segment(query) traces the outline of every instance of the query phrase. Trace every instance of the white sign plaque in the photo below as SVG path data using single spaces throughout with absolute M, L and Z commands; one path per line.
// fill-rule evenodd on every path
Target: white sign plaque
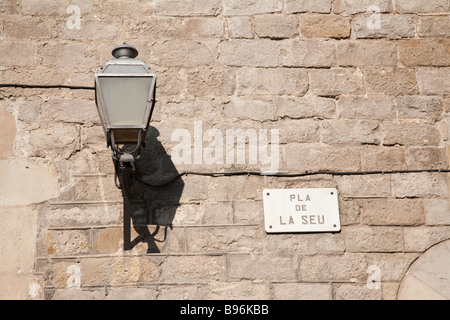
M 339 232 L 341 228 L 340 224 L 337 191 L 335 188 L 311 188 L 309 189 L 267 189 L 263 190 L 264 213 L 265 229 L 267 233 L 291 233 L 314 232 Z

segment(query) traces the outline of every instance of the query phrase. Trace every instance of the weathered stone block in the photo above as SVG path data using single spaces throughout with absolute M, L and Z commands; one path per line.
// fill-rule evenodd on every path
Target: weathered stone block
M 389 0 L 368 0 L 356 1 L 338 0 L 333 2 L 333 12 L 343 15 L 349 15 L 366 12 L 370 9 L 368 8 L 376 6 L 381 12 L 391 12 L 393 9 L 393 3 Z
M 241 299 L 256 300 L 263 300 L 270 299 L 271 291 L 269 287 L 269 283 L 264 281 L 260 282 L 252 281 L 241 281 L 237 282 L 210 282 L 202 289 L 203 295 L 202 294 L 203 299 L 215 300 L 216 299 L 223 299 L 224 296 L 228 299 L 243 300 Z
M 84 149 L 74 155 L 71 157 L 70 161 L 73 173 L 78 175 L 79 174 L 88 174 L 86 173 L 95 174 L 101 174 L 99 170 L 99 165 L 97 161 L 97 157 L 88 149 Z
M 320 96 L 333 96 L 345 94 L 354 95 L 361 95 L 365 93 L 365 87 L 363 77 L 363 75 L 360 70 L 354 69 L 340 69 L 314 69 L 310 71 L 310 86 L 313 93 Z
M 197 176 L 193 175 L 183 179 L 184 183 L 183 193 L 181 197 L 180 201 L 193 201 L 204 200 L 208 198 L 209 187 L 209 183 L 211 178 L 206 176 Z
M 344 95 L 339 97 L 338 104 L 340 114 L 342 118 L 357 119 L 380 120 L 390 120 L 397 117 L 396 106 L 393 98 L 381 96 L 348 96 Z
M 31 156 L 38 157 L 45 157 L 52 158 L 62 157 L 63 159 L 67 159 L 74 154 L 80 149 L 80 133 L 78 127 L 72 124 L 65 124 L 57 122 L 46 127 L 31 131 L 29 138 L 29 145 L 32 149 Z M 65 146 L 62 149 L 61 146 Z
M 348 38 L 350 35 L 350 23 L 349 18 L 338 15 L 333 15 L 314 14 L 310 15 L 302 15 L 300 19 L 300 28 L 302 36 L 309 38 L 323 37 L 326 38 Z
M 288 117 L 294 119 L 312 118 L 316 117 L 329 119 L 335 117 L 336 108 L 336 104 L 334 100 L 325 98 L 317 97 L 308 95 L 301 98 L 294 98 L 290 97 L 288 98 L 280 97 L 277 101 L 278 108 L 277 109 L 277 114 L 281 117 Z
M 425 251 L 434 245 L 450 238 L 450 228 L 447 226 L 422 226 L 414 228 L 404 228 L 404 236 L 405 250 L 409 252 L 423 252 Z
M 340 218 L 342 226 L 351 225 L 360 223 L 360 207 L 356 201 L 352 199 L 344 199 L 343 197 L 339 197 Z
M 375 120 L 322 120 L 321 141 L 327 144 L 380 144 L 382 137 L 382 133 L 379 126 L 379 122 Z
M 224 256 L 204 255 L 181 255 L 179 256 L 171 256 L 167 257 L 161 266 L 161 280 L 168 282 L 174 282 L 183 283 L 188 282 L 192 283 L 193 281 L 200 282 L 206 282 L 214 280 L 224 280 L 225 264 Z
M 403 239 L 403 229 L 399 227 L 379 227 L 357 226 L 352 227 L 348 227 L 343 230 L 347 252 L 401 252 L 405 250 L 405 247 Z
M 419 16 L 419 19 L 417 23 L 417 32 L 418 36 L 423 37 L 450 37 L 450 19 L 447 14 L 442 16 Z
M 218 58 L 219 62 L 225 65 L 240 67 L 244 66 L 247 67 L 277 67 L 281 48 L 280 47 L 280 42 L 265 39 L 255 40 L 251 41 L 251 40 L 238 39 L 236 40 L 231 40 L 220 42 L 218 48 L 219 55 Z
M 175 40 L 167 41 L 160 43 L 156 43 L 151 46 L 150 51 L 150 59 L 149 63 L 168 67 L 194 67 L 210 65 L 214 62 L 213 54 L 209 48 L 204 44 L 196 41 L 186 40 L 180 40 Z
M 395 43 L 388 41 L 384 41 L 380 40 L 376 41 L 366 40 L 360 40 L 358 41 L 340 41 L 337 45 L 337 64 L 341 66 L 391 66 L 393 67 L 397 65 L 397 52 Z
M 448 195 L 447 183 L 444 175 L 439 173 L 432 173 L 422 172 L 424 173 L 396 174 L 392 175 L 392 187 L 394 196 L 399 198 L 410 197 L 422 197 L 426 198 L 437 197 L 447 197 Z
M 49 15 L 58 13 L 62 13 L 63 8 L 67 8 L 65 0 L 59 0 L 55 1 L 47 0 L 42 1 L 34 0 L 22 0 L 22 12 L 26 14 L 34 14 Z
M 426 218 L 426 225 L 450 225 L 450 207 L 448 199 L 424 199 L 423 202 Z
M 207 18 L 192 18 L 186 19 L 181 21 L 181 25 L 178 29 L 178 37 L 189 39 L 201 39 L 222 38 L 224 35 L 225 29 L 223 20 L 220 18 L 213 18 L 209 17 Z M 173 21 L 167 25 L 173 24 Z M 175 39 L 177 36 L 175 34 Z
M 66 20 L 64 20 L 58 24 L 58 34 L 60 38 L 67 39 L 81 40 L 106 41 L 114 41 L 120 31 L 121 26 L 119 23 L 106 20 L 92 19 L 85 18 L 87 19 L 80 20 L 79 27 L 72 28 L 68 28 L 68 24 Z
M 262 199 L 263 182 L 263 178 L 258 176 L 233 176 L 231 177 L 223 177 L 215 178 L 211 181 L 209 197 L 212 199 L 221 200 L 234 200 L 257 199 Z
M 219 116 L 221 111 L 215 106 L 220 102 L 214 103 L 213 101 L 201 100 L 197 99 L 192 101 L 171 102 L 166 104 L 158 103 L 158 109 L 155 108 L 152 120 L 172 120 L 177 117 L 180 120 L 190 117 L 195 117 L 209 119 L 213 119 Z M 235 77 L 226 73 L 214 71 L 208 71 L 205 75 L 195 72 L 193 79 L 188 80 L 190 88 L 189 89 L 192 95 L 203 96 L 208 100 L 208 94 L 215 91 L 215 94 L 225 94 L 233 89 L 234 89 L 234 82 L 231 84 L 231 77 Z M 215 75 L 219 77 L 219 83 L 224 84 L 224 87 L 217 85 L 217 83 L 213 83 L 213 78 Z M 210 91 L 208 90 L 210 84 L 212 87 Z M 169 135 L 169 140 L 172 133 L 173 131 Z M 224 82 L 221 82 L 222 78 Z
M 95 153 L 104 152 L 106 147 L 106 141 L 105 134 L 103 128 L 99 125 L 90 127 L 84 126 L 80 127 L 81 143 L 80 149 L 88 148 L 90 152 Z
M 70 256 L 82 254 L 88 254 L 91 249 L 91 241 L 89 233 L 89 230 L 50 230 L 45 233 L 42 239 L 47 248 L 47 254 L 53 256 Z
M 186 239 L 188 252 L 228 252 L 251 251 L 256 245 L 258 241 L 258 231 L 256 227 L 239 227 L 218 227 L 214 228 L 210 227 L 204 228 L 191 228 L 187 229 L 187 235 Z
M 160 257 L 153 258 L 145 257 L 103 257 L 105 258 L 89 259 L 82 259 L 80 268 L 81 286 L 103 286 L 107 284 L 126 284 L 140 282 L 152 283 L 158 280 L 161 273 L 160 267 L 161 261 Z
M 439 97 L 413 96 L 402 96 L 398 97 L 397 96 L 398 116 L 399 119 L 425 119 L 429 120 L 433 122 L 440 120 L 442 118 L 443 104 L 443 100 Z
M 409 169 L 415 170 L 419 170 L 424 168 L 431 169 L 441 169 L 447 167 L 447 158 L 446 153 L 444 148 L 432 147 L 409 147 L 406 152 L 406 162 Z
M 25 83 L 24 80 L 27 79 L 27 84 L 41 84 L 45 85 L 64 84 L 69 84 L 70 82 L 69 78 L 72 70 L 74 69 L 64 68 L 47 68 L 41 64 L 37 64 L 37 60 L 36 56 L 33 56 L 32 61 L 27 65 L 32 65 L 35 67 L 15 68 L 7 69 L 2 72 L 2 81 L 10 83 L 16 83 L 18 84 Z M 31 90 L 27 89 L 28 90 L 21 90 L 22 97 L 33 97 L 34 101 L 35 94 L 44 90 L 38 89 Z M 52 92 L 52 94 L 57 95 L 61 92 L 59 89 L 45 89 L 46 92 Z M 18 88 L 2 88 L 2 91 L 6 90 L 17 93 Z M 91 80 L 85 85 L 92 85 L 92 76 L 88 79 Z M 6 67 L 6 64 L 2 65 Z
M 120 218 L 122 207 L 121 205 L 104 205 L 90 205 L 77 207 L 67 206 L 63 206 L 50 210 L 46 216 L 49 226 L 53 227 L 76 226 L 103 225 L 122 223 Z
M 391 184 L 390 177 L 383 175 L 365 175 L 361 176 L 336 176 L 335 179 L 338 184 L 338 189 L 341 196 L 355 198 L 366 198 L 381 197 L 383 198 L 391 196 Z
M 282 8 L 282 3 L 277 0 L 223 0 L 224 14 L 232 16 L 235 15 L 252 15 L 256 14 L 267 13 L 280 12 Z
M 255 34 L 262 38 L 268 38 L 277 39 L 290 38 L 298 35 L 298 29 L 299 23 L 297 17 L 289 15 L 261 15 L 259 16 L 255 16 L 253 20 Z
M 115 185 L 113 176 L 101 177 L 103 176 L 91 176 L 87 177 L 76 177 L 74 192 L 75 190 L 75 200 L 79 200 L 86 201 L 86 200 L 93 201 L 117 200 L 118 201 L 122 200 L 122 192 Z
M 174 226 L 198 225 L 203 223 L 205 216 L 205 204 L 185 204 L 175 207 L 164 207 L 160 209 L 156 209 L 155 217 L 157 222 L 163 224 L 167 224 L 172 222 Z M 171 222 L 169 217 L 165 219 L 163 218 L 172 212 L 175 212 L 174 216 Z
M 315 254 L 344 254 L 345 250 L 346 250 L 344 238 L 342 234 L 325 234 L 321 235 L 317 234 L 312 236 L 310 240 L 310 246 L 309 244 L 310 252 L 308 253 Z
M 88 289 L 72 288 L 63 288 L 65 289 L 47 290 L 48 294 L 47 299 L 58 300 L 101 300 L 105 299 L 105 288 L 100 289 L 86 288 Z
M 231 17 L 227 20 L 228 22 L 228 26 L 230 37 L 235 39 L 242 38 L 246 38 L 248 39 L 253 38 L 252 25 L 252 21 L 250 17 Z
M 99 124 L 99 119 L 94 100 L 73 99 L 75 100 L 64 100 L 57 97 L 46 102 L 41 105 L 41 119 L 48 122 L 57 121 L 72 123 L 78 123 L 82 124 L 91 123 Z
M 2 222 L 0 226 L 0 259 L 2 262 L 0 265 L 0 273 L 7 272 L 29 272 L 33 271 L 34 265 L 34 259 L 36 252 L 36 243 L 37 223 L 38 213 L 36 209 L 32 207 L 0 207 L 0 218 Z
M 17 116 L 18 120 L 25 121 L 23 122 L 31 123 L 35 122 L 38 118 L 40 113 L 41 100 L 39 99 L 33 99 L 35 100 L 27 101 L 21 101 L 17 103 L 15 108 L 17 108 Z
M 156 300 L 159 296 L 156 287 L 145 288 L 125 287 L 114 287 L 108 288 L 106 300 Z
M 204 98 L 210 96 L 228 96 L 233 95 L 236 86 L 234 74 L 228 70 L 215 67 L 216 68 L 203 68 L 188 72 L 187 77 L 187 88 L 189 94 L 195 97 L 200 97 Z
M 276 281 L 296 280 L 296 273 L 292 256 L 282 256 L 259 254 L 229 254 L 227 257 L 228 277 L 232 279 L 252 279 L 256 280 L 260 279 Z
M 280 123 L 280 144 L 293 143 L 315 143 L 320 141 L 320 130 L 319 123 L 312 119 L 308 119 L 292 120 L 286 119 Z
M 89 12 L 92 8 L 92 0 L 76 0 L 72 1 L 62 0 L 22 0 L 22 12 L 26 14 L 35 15 L 46 15 L 66 14 L 67 9 L 71 4 L 79 7 L 82 13 Z
M 334 66 L 336 63 L 336 46 L 332 41 L 300 40 L 284 40 L 281 45 L 280 50 L 280 60 L 282 66 L 291 67 L 321 67 Z
M 9 0 L 0 0 L 0 12 L 2 13 L 9 14 L 16 13 L 20 10 L 18 7 L 17 3 L 13 2 L 12 2 Z
M 285 11 L 288 13 L 312 12 L 325 13 L 330 13 L 331 9 L 332 0 L 314 1 L 316 0 L 285 0 Z
M 95 240 L 95 252 L 102 254 L 111 254 L 115 253 L 119 251 L 123 245 L 123 235 L 124 231 L 123 228 L 107 228 L 101 229 L 96 231 Z
M 287 256 L 292 255 L 292 251 L 299 254 L 313 254 L 316 252 L 312 249 L 311 240 L 308 239 L 310 235 L 304 234 L 293 237 L 289 235 L 285 234 L 281 234 L 276 237 L 272 237 L 274 236 L 266 233 L 265 236 L 261 239 L 260 244 L 260 248 L 257 250 L 263 252 L 266 254 L 277 256 L 278 255 L 285 255 Z
M 0 51 L 9 53 L 0 56 L 0 64 L 2 67 L 11 66 L 28 66 L 36 64 L 37 56 L 37 44 L 33 42 L 23 41 L 14 41 L 2 40 L 0 44 Z
M 221 10 L 222 1 L 218 0 L 206 0 L 196 1 L 174 0 L 156 0 L 151 3 L 154 9 L 154 13 L 158 15 L 171 16 L 214 16 L 218 14 Z
M 450 68 L 419 68 L 417 72 L 417 81 L 419 88 L 420 94 L 430 95 L 431 94 L 441 95 L 450 93 L 450 81 L 447 80 L 450 78 Z
M 240 95 L 263 95 L 267 94 L 280 95 L 289 95 L 302 96 L 307 92 L 309 85 L 309 81 L 307 71 L 303 69 L 280 68 L 274 69 L 248 68 L 242 68 L 236 71 L 236 80 L 238 84 L 237 89 L 237 93 Z
M 120 17 L 124 17 L 125 11 L 128 18 L 142 21 L 144 19 L 140 19 L 144 16 L 147 18 L 155 13 L 154 8 L 152 5 L 153 0 L 142 0 L 144 1 L 134 2 L 127 1 L 117 2 L 106 2 L 96 3 L 94 8 L 95 12 L 94 17 L 100 17 L 104 19 L 112 19 L 116 21 L 120 21 Z M 84 1 L 93 1 L 91 0 L 81 0 Z M 168 9 L 170 10 L 170 6 Z
M 406 170 L 408 167 L 405 158 L 405 149 L 401 147 L 386 147 L 372 146 L 368 146 L 361 150 L 361 156 L 362 170 L 367 171 L 381 171 L 402 170 Z
M 225 104 L 223 110 L 224 117 L 236 119 L 245 120 L 249 119 L 258 121 L 269 120 L 275 120 L 275 107 L 272 101 L 250 99 L 246 98 L 242 98 L 232 97 L 229 103 Z
M 233 207 L 233 222 L 238 224 L 242 223 L 257 224 L 262 223 L 264 215 L 263 212 L 263 203 L 260 201 L 251 200 L 247 201 L 235 201 Z
M 450 43 L 450 39 L 440 38 L 434 38 L 432 39 L 423 39 L 401 40 L 397 43 L 399 54 L 399 61 L 405 66 L 450 66 L 450 56 L 449 51 Z
M 0 136 L 2 137 L 0 140 L 0 159 L 5 159 L 13 154 L 14 142 L 16 134 L 16 125 L 14 116 L 7 110 L 9 103 L 4 101 L 0 101 Z
M 228 201 L 218 201 L 212 200 L 214 201 L 209 201 L 205 202 L 205 207 L 203 221 L 201 221 L 205 224 L 227 224 L 233 222 L 233 204 Z
M 85 43 L 69 43 L 45 44 L 40 51 L 40 56 L 41 56 L 43 65 L 53 67 L 73 67 L 81 66 L 89 68 L 98 68 L 98 63 L 96 57 L 92 53 L 93 51 L 91 46 Z
M 0 185 L 0 193 L 2 196 L 0 199 L 0 206 L 12 206 L 25 205 L 43 202 L 55 198 L 59 195 L 60 190 L 58 174 L 54 166 L 41 160 L 14 159 L 14 161 L 0 160 L 0 175 L 2 178 L 2 182 Z
M 285 165 L 284 169 L 290 172 L 323 171 L 358 171 L 360 168 L 360 155 L 358 149 L 353 147 L 332 146 L 317 144 L 300 144 L 292 143 L 286 145 L 284 148 L 284 157 Z
M 329 284 L 317 283 L 274 283 L 273 285 L 274 295 L 273 299 L 276 300 L 331 300 L 331 289 Z
M 86 174 L 95 174 L 99 175 L 104 174 L 114 174 L 114 167 L 113 162 L 111 158 L 111 154 L 110 150 L 106 149 L 106 139 L 103 145 L 103 150 L 99 149 L 95 151 L 93 151 L 85 147 L 85 148 L 78 152 L 70 158 L 73 174 L 79 175 Z
M 365 201 L 361 200 L 359 202 L 361 206 L 361 223 L 368 225 L 395 225 L 399 226 L 418 225 L 425 223 L 425 215 L 421 199 L 394 199 L 392 200 L 380 199 L 370 200 Z
M 367 275 L 366 271 L 367 265 L 365 258 L 363 254 L 347 253 L 343 255 L 321 255 L 305 256 L 301 257 L 298 272 L 299 280 L 312 282 L 335 281 L 348 281 L 352 279 L 363 280 Z
M 383 94 L 391 96 L 408 95 L 414 95 L 418 93 L 417 83 L 415 76 L 415 70 L 410 68 L 376 68 L 372 67 L 365 70 L 364 72 L 364 76 L 368 94 Z
M 400 13 L 427 13 L 448 12 L 449 10 L 449 5 L 448 1 L 444 0 L 398 0 L 396 3 L 396 11 Z
M 384 145 L 394 145 L 396 144 L 410 146 L 435 146 L 439 145 L 440 141 L 440 135 L 439 131 L 436 126 L 427 124 L 419 123 L 404 123 L 384 122 L 382 125 L 382 129 L 385 134 L 383 142 Z
M 322 175 L 318 174 L 310 176 L 288 177 L 267 177 L 267 188 L 297 189 L 308 188 L 320 188 L 318 187 L 327 188 L 336 188 L 337 186 L 336 182 L 334 181 L 333 176 L 326 174 Z M 287 172 L 294 172 L 296 171 L 290 170 Z
M 388 281 L 400 281 L 403 277 L 407 271 L 411 264 L 417 257 L 418 255 L 414 253 L 379 253 L 375 254 L 367 255 L 367 264 L 379 267 L 381 280 L 382 281 L 381 286 L 382 286 Z
M 166 229 L 166 226 L 162 227 L 153 225 L 140 225 L 133 219 L 134 226 L 131 230 L 131 240 L 134 244 L 132 250 L 133 254 L 140 255 L 151 253 L 156 253 L 165 252 L 176 253 L 185 252 L 185 233 L 183 228 L 172 228 Z M 92 251 L 97 254 L 116 254 L 123 252 L 124 236 L 124 231 L 122 227 L 110 227 L 106 228 L 98 228 L 94 229 L 94 239 L 95 247 Z
M 356 283 L 344 283 L 342 284 L 337 284 L 333 285 L 333 290 L 335 293 L 335 299 L 338 300 L 381 300 L 382 296 L 382 290 L 375 290 L 368 288 L 366 284 Z
M 202 299 L 203 297 L 201 289 L 204 285 L 192 284 L 186 284 L 181 285 L 183 286 L 158 284 L 158 297 L 157 295 L 158 300 L 189 300 Z
M 356 17 L 353 21 L 353 28 L 356 38 L 387 38 L 391 39 L 406 38 L 411 38 L 415 36 L 415 25 L 413 15 L 397 15 L 375 14 L 373 13 Z M 379 19 L 379 27 L 374 27 L 373 23 L 375 19 Z
M 13 21 L 5 21 L 3 27 L 3 31 L 6 36 L 14 38 L 33 39 L 47 39 L 51 37 L 52 33 L 51 25 L 50 21 L 44 21 L 39 18 L 32 17 L 27 19 L 21 19 Z

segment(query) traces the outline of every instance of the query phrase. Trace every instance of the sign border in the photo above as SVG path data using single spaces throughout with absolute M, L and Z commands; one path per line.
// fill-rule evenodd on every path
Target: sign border
M 271 234 L 277 234 L 290 233 L 294 234 L 299 233 L 338 233 L 341 231 L 340 214 L 339 208 L 338 193 L 336 188 L 296 188 L 294 189 L 265 189 L 262 191 L 264 211 L 264 224 L 266 233 Z M 335 229 L 331 230 L 330 229 L 322 230 L 281 230 L 278 228 L 273 229 L 271 224 L 274 220 L 273 215 L 270 215 L 273 210 L 269 207 L 269 203 L 267 200 L 271 192 L 283 191 L 307 191 L 310 190 L 314 190 L 315 193 L 318 190 L 322 190 L 325 192 L 329 192 L 333 197 L 331 201 L 335 201 L 336 211 L 331 214 L 337 214 L 337 221 Z

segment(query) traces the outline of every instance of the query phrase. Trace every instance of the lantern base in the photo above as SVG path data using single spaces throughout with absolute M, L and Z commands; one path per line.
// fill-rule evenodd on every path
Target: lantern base
M 139 136 L 142 129 L 112 129 L 112 133 L 114 136 L 114 142 L 117 144 L 137 144 L 139 141 Z

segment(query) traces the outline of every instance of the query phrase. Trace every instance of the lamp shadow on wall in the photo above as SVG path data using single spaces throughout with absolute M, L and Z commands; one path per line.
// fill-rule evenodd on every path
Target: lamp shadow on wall
M 177 209 L 180 204 L 180 200 L 184 187 L 184 183 L 182 179 L 173 179 L 180 174 L 171 160 L 164 147 L 158 140 L 159 132 L 156 128 L 149 126 L 145 141 L 145 146 L 142 150 L 140 158 L 135 161 L 136 174 L 136 179 L 134 179 L 134 186 L 129 198 L 129 205 L 124 205 L 124 210 L 129 210 L 131 217 L 133 227 L 138 234 L 137 238 L 131 239 L 131 249 L 140 243 L 146 243 L 148 247 L 147 253 L 159 253 L 170 233 Z M 158 247 L 157 243 L 161 243 Z

